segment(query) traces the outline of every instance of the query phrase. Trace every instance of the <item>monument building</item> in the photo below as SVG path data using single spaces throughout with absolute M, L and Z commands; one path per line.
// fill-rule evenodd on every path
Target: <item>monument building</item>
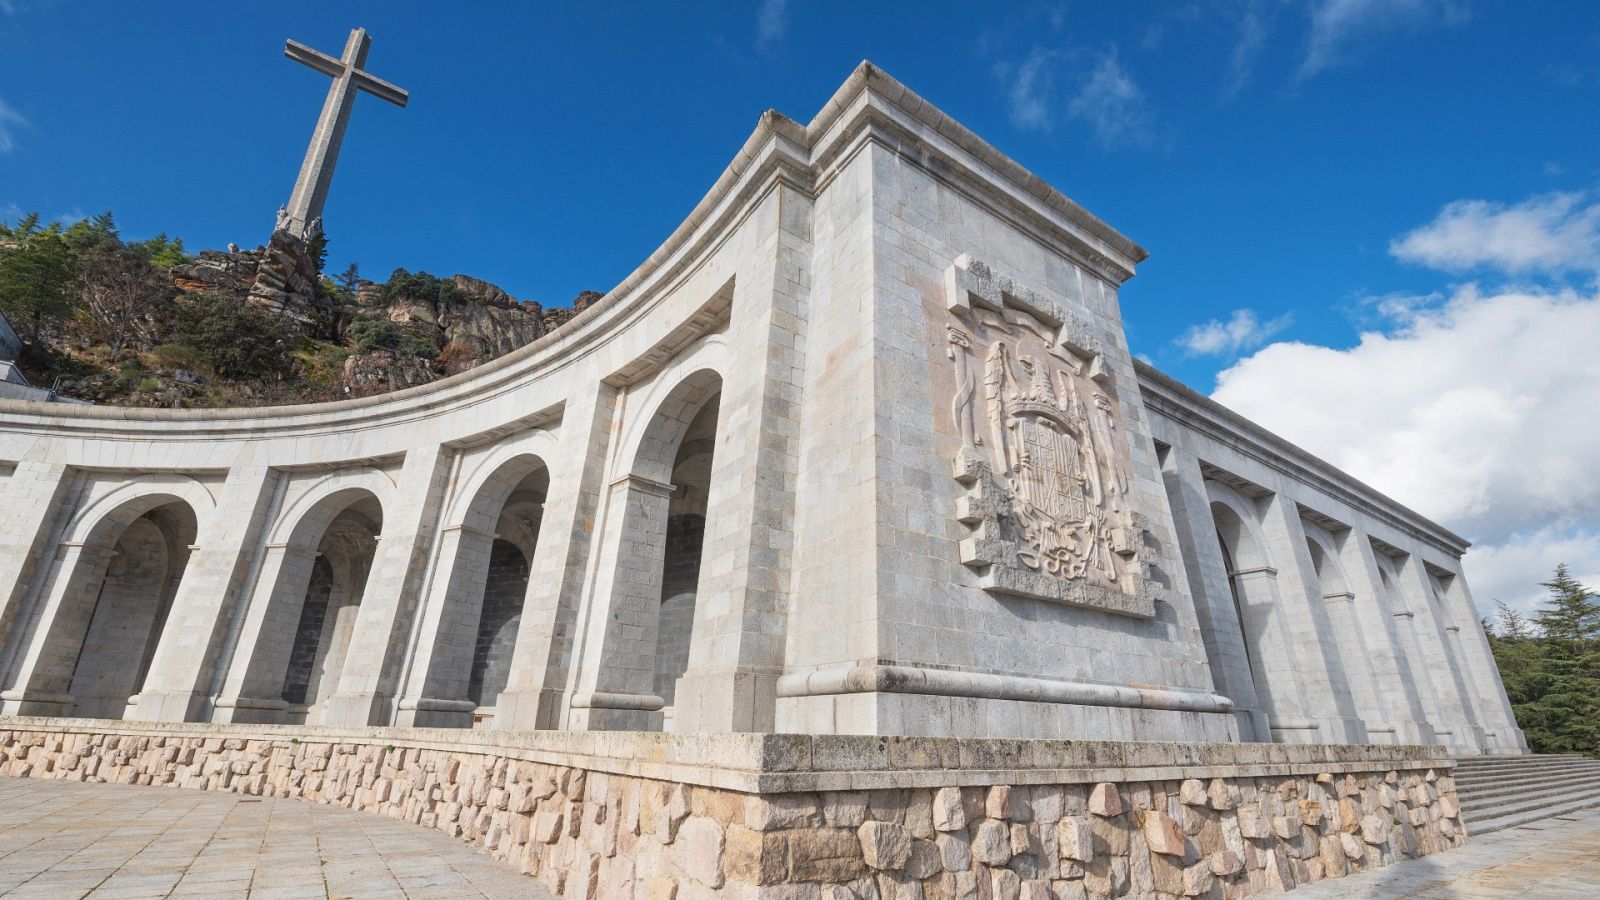
M 603 300 L 560 332 L 462 376 L 380 398 L 308 407 L 175 411 L 3 405 L 0 468 L 7 511 L 0 553 L 0 701 L 5 712 L 159 720 L 1197 740 L 1441 743 L 1468 754 L 1522 747 L 1473 608 L 1457 536 L 1130 357 L 1116 293 L 1146 254 L 1134 243 L 875 70 L 864 67 L 808 127 L 770 113 L 717 184 L 663 247 Z M 316 215 L 329 175 L 302 172 L 291 229 Z M 346 49 L 347 65 L 365 56 L 363 33 Z M 338 115 L 317 141 L 337 140 Z
M 770 111 L 685 221 L 620 285 L 557 331 L 476 370 L 382 397 L 268 409 L 152 410 L 0 402 L 0 714 L 0 725 L 92 748 L 131 779 L 335 798 L 463 834 L 564 886 L 573 871 L 644 893 L 642 869 L 621 869 L 617 838 L 688 886 L 848 883 L 861 870 L 905 872 L 909 857 L 877 845 L 883 791 L 917 842 L 960 831 L 983 865 L 1027 880 L 1028 829 L 1049 824 L 1049 849 L 1091 837 L 1062 824 L 1060 803 L 1021 813 L 972 785 L 1065 785 L 1083 814 L 1147 824 L 1094 853 L 1041 850 L 1058 879 L 1086 878 L 1092 896 L 1159 878 L 1137 854 L 1164 854 L 1179 878 L 1279 887 L 1450 846 L 1461 838 L 1446 755 L 1525 753 L 1462 573 L 1464 539 L 1131 357 L 1117 293 L 1146 255 L 1139 246 L 876 68 L 864 63 L 808 125 Z M 762 799 L 737 828 L 788 837 L 777 869 L 734 867 L 735 814 L 670 793 L 683 783 Z M 1203 805 L 1223 830 L 1192 859 L 1144 811 Z M 588 789 L 557 778 L 566 813 L 519 788 L 519 765 L 589 772 Z M 863 846 L 838 870 L 797 862 L 838 828 Z M 951 851 L 918 882 L 964 896 Z M 288 217 L 296 230 L 321 204 L 313 189 Z M 612 818 L 572 818 L 621 790 Z M 365 45 L 326 65 L 348 82 Z M 902 803 L 936 804 L 925 836 Z M 484 774 L 449 805 L 460 764 Z M 203 768 L 196 751 L 261 772 Z M 347 783 L 332 776 L 341 758 L 364 774 Z M 1007 826 L 1004 852 L 978 819 Z M 1018 743 L 1015 738 L 1163 744 Z M 863 791 L 860 811 L 827 791 Z

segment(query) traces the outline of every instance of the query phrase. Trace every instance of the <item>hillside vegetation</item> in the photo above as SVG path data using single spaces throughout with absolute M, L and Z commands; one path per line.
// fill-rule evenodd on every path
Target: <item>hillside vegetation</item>
M 288 316 L 247 301 L 264 251 L 235 249 L 189 254 L 182 240 L 163 234 L 145 241 L 123 240 L 110 212 L 63 227 L 30 214 L 11 225 L 0 223 L 0 309 L 25 343 L 19 365 L 35 386 L 58 385 L 61 394 L 103 404 L 173 408 L 276 405 L 372 395 L 427 382 L 465 370 L 524 345 L 560 325 L 600 295 L 584 291 L 571 306 L 545 310 L 536 302 L 515 300 L 493 284 L 459 274 L 446 279 L 398 268 L 382 284 L 364 280 L 354 264 L 333 278 L 320 273 L 327 245 L 313 241 L 319 278 L 310 307 Z

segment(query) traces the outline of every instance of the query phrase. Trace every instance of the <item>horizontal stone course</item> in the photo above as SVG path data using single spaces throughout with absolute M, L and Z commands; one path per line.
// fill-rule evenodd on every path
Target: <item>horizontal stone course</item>
M 389 815 L 472 842 L 569 898 L 769 897 L 780 900 L 876 900 L 893 897 L 1034 900 L 1123 895 L 1234 897 L 1279 890 L 1446 849 L 1465 840 L 1449 762 L 1434 748 L 936 740 L 830 737 L 816 753 L 816 738 L 775 735 L 494 733 L 395 728 L 345 729 L 0 718 L 0 775 L 169 786 L 297 798 Z M 894 768 L 888 759 L 919 745 L 923 768 Z M 967 759 L 1010 764 L 969 770 L 959 764 Z M 863 772 L 884 787 L 850 788 Z M 808 780 L 825 787 L 790 789 Z

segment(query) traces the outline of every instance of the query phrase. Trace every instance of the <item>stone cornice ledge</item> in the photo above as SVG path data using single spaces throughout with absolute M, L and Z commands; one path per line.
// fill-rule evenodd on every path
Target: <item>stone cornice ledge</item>
M 717 734 L 671 734 L 632 732 L 510 732 L 431 729 L 157 723 L 35 717 L 0 717 L 0 730 L 53 736 L 90 735 L 269 742 L 284 750 L 311 743 L 416 748 L 485 755 L 754 793 L 1003 784 L 1058 784 L 1353 773 L 1395 770 L 1450 769 L 1455 765 L 1442 746 L 1120 742 L 729 733 Z

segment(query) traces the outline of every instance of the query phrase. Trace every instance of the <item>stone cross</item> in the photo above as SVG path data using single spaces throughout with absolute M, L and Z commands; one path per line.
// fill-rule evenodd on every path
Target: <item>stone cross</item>
M 304 239 L 319 230 L 321 217 L 342 140 L 357 92 L 364 91 L 402 107 L 407 103 L 409 93 L 362 70 L 372 40 L 363 28 L 352 29 L 341 58 L 336 59 L 293 40 L 286 41 L 286 56 L 332 77 L 333 81 L 324 104 L 288 205 L 279 212 L 278 227 Z

